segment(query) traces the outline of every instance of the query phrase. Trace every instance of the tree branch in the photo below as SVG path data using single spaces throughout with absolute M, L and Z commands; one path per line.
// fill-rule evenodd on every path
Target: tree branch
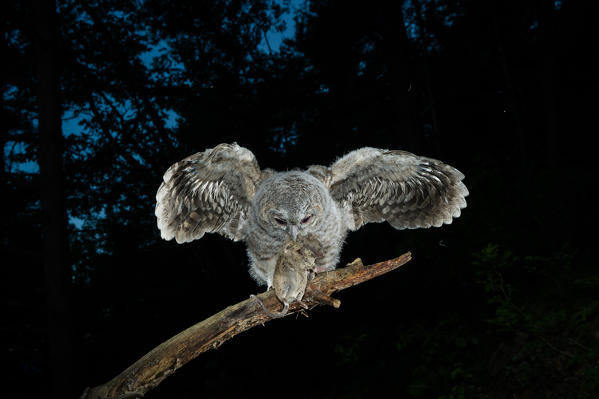
M 80 399 L 120 399 L 142 397 L 179 368 L 202 353 L 212 348 L 217 348 L 229 339 L 242 332 L 271 320 L 255 299 L 248 299 L 229 307 L 183 331 L 155 348 L 109 382 L 83 392 Z M 398 268 L 412 259 L 409 252 L 393 259 L 370 265 L 364 266 L 361 260 L 357 259 L 346 267 L 327 272 L 317 274 L 312 282 L 308 285 L 303 301 L 310 309 L 322 303 L 339 308 L 340 300 L 330 297 L 333 293 L 359 284 Z M 268 309 L 274 309 L 282 307 L 273 289 L 258 295 Z M 288 314 L 304 310 L 298 302 L 290 304 Z

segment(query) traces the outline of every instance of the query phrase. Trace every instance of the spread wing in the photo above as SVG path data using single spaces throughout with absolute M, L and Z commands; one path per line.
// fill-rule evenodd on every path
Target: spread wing
M 462 182 L 464 175 L 456 169 L 437 160 L 419 156 L 403 151 L 393 151 L 370 148 L 362 148 L 348 154 L 336 161 L 327 171 L 315 166 L 313 174 L 322 176 L 332 196 L 344 210 L 347 229 L 356 230 L 365 223 L 387 221 L 397 229 L 440 226 L 444 223 L 451 224 L 452 218 L 460 216 L 461 209 L 467 206 L 465 199 L 469 192 Z
M 171 166 L 163 176 L 163 182 L 157 192 L 155 213 L 162 238 L 169 240 L 174 238 L 179 244 L 201 238 L 207 232 L 216 232 L 236 241 L 243 238 L 243 228 L 251 201 L 262 178 L 262 173 L 252 152 L 235 144 L 220 144 L 214 148 L 194 154 Z

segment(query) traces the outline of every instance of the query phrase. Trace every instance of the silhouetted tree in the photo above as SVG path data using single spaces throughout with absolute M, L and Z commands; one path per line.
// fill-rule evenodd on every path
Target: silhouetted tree
M 227 344 L 185 367 L 150 394 L 155 397 L 218 396 L 263 397 L 266 374 L 272 391 L 285 391 L 288 396 L 363 397 L 392 389 L 403 397 L 591 397 L 597 390 L 597 272 L 593 255 L 594 237 L 584 231 L 593 228 L 596 212 L 592 195 L 594 148 L 585 141 L 593 128 L 595 78 L 592 1 L 529 1 L 405 0 L 400 13 L 393 2 L 305 1 L 294 15 L 296 32 L 278 48 L 263 40 L 270 30 L 284 31 L 285 14 L 299 2 L 256 1 L 168 1 L 65 0 L 58 2 L 6 2 L 1 18 L 7 45 L 0 52 L 6 60 L 2 83 L 2 196 L 6 203 L 2 219 L 0 298 L 6 307 L 0 337 L 6 344 L 10 395 L 46 394 L 53 369 L 57 392 L 67 385 L 66 346 L 74 346 L 75 390 L 106 381 L 163 339 L 258 290 L 247 274 L 244 247 L 210 234 L 188 246 L 161 241 L 155 226 L 154 197 L 165 168 L 183 157 L 221 142 L 236 141 L 254 151 L 262 167 L 287 169 L 328 162 L 347 151 L 364 145 L 411 150 L 446 161 L 464 171 L 471 196 L 460 220 L 441 229 L 396 232 L 384 225 L 372 225 L 348 237 L 341 263 L 358 256 L 373 262 L 412 249 L 415 260 L 406 268 L 345 295 L 341 311 L 313 314 L 308 321 L 286 319 Z M 300 389 L 291 390 L 287 359 L 309 375 Z M 59 330 L 66 326 L 64 299 L 50 292 L 71 294 L 72 336 Z M 46 303 L 63 315 L 46 321 Z M 58 241 L 42 252 L 42 239 Z M 48 290 L 41 265 L 48 265 Z M 64 257 L 67 236 L 71 258 Z
M 36 31 L 35 41 L 36 53 L 36 67 L 38 79 L 38 89 L 37 93 L 39 142 L 38 159 L 40 174 L 42 223 L 43 259 L 47 294 L 49 359 L 51 363 L 51 385 L 53 398 L 64 398 L 72 395 L 72 369 L 73 365 L 69 310 L 67 298 L 68 294 L 68 243 L 64 200 L 63 167 L 63 141 L 61 125 L 61 107 L 59 78 L 60 74 L 58 44 L 59 40 L 56 16 L 56 2 L 52 0 L 40 0 L 33 3 Z

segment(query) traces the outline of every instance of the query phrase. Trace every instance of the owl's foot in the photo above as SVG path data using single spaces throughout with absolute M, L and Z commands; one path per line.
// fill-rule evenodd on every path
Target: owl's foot
M 313 272 L 317 274 L 320 273 L 333 270 L 335 269 L 334 265 L 316 265 L 313 271 Z
M 300 300 L 298 301 L 297 301 L 300 306 L 304 309 L 309 309 L 309 308 L 308 304 Z

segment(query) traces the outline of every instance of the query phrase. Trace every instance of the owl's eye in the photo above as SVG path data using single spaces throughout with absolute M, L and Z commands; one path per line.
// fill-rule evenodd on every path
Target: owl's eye
M 283 219 L 275 217 L 274 219 L 279 225 L 283 225 L 282 226 L 287 224 L 287 222 Z
M 310 215 L 308 216 L 307 216 L 303 219 L 301 221 L 302 224 L 304 224 L 310 221 L 310 220 L 312 216 Z

